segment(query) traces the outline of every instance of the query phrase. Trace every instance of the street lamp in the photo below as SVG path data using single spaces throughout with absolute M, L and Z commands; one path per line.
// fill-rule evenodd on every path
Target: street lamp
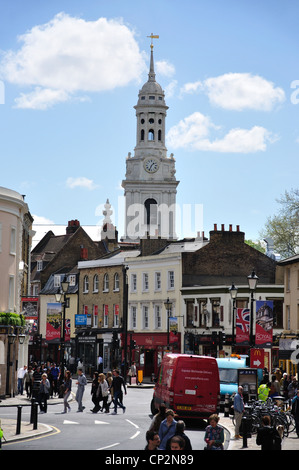
M 253 345 L 253 316 L 254 292 L 255 290 L 259 279 L 254 270 L 253 270 L 251 274 L 247 278 L 249 286 L 249 288 L 251 292 L 251 306 L 250 313 L 251 311 L 250 318 L 250 347 L 254 346 Z
M 65 295 L 68 291 L 69 283 L 67 279 L 67 276 L 65 275 L 64 279 L 61 283 L 61 291 L 56 293 L 55 296 L 57 302 L 61 303 L 62 309 L 62 329 L 61 350 L 62 362 L 61 373 L 61 380 L 64 380 L 64 370 L 65 342 L 65 308 L 69 308 L 69 298 L 66 298 Z
M 167 348 L 169 351 L 170 346 L 169 333 L 169 315 L 172 307 L 172 303 L 169 299 L 169 296 L 166 301 L 164 303 L 165 309 L 166 307 L 167 315 Z
M 232 352 L 233 352 L 235 340 L 235 305 L 237 294 L 238 289 L 236 286 L 235 288 L 234 281 L 229 289 L 230 295 L 233 302 L 232 322 Z

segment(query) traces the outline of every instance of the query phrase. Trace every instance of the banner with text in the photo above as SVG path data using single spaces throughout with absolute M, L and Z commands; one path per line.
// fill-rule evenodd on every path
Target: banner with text
M 273 301 L 256 301 L 256 327 L 255 342 L 256 346 L 264 348 L 271 348 L 272 344 L 273 336 Z

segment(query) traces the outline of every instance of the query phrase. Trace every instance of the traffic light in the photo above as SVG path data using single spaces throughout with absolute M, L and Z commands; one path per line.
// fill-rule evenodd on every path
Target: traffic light
M 130 348 L 131 350 L 136 349 L 136 341 L 132 339 L 130 341 Z

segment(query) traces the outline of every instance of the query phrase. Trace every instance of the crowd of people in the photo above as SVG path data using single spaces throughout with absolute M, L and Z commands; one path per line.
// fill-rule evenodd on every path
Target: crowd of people
M 183 450 L 186 452 L 192 451 L 192 444 L 185 432 L 186 427 L 185 422 L 175 415 L 174 411 L 167 408 L 165 404 L 161 404 L 158 413 L 154 416 L 151 424 L 146 434 L 146 439 L 147 443 L 145 449 L 150 451 L 165 450 Z M 204 440 L 206 444 L 205 450 L 223 450 L 224 438 L 224 429 L 218 424 L 219 420 L 219 416 L 216 414 L 212 414 L 209 418 L 209 425 L 206 427 Z

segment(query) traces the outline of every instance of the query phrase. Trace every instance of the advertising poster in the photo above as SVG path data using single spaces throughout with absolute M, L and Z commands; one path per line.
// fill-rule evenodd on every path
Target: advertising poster
M 256 301 L 256 327 L 255 342 L 256 346 L 264 348 L 271 348 L 272 344 L 273 332 L 273 301 Z
M 248 345 L 249 343 L 250 337 L 249 339 L 250 333 L 250 309 L 246 308 L 237 308 L 236 321 L 236 343 L 239 345 Z
M 47 312 L 46 335 L 46 340 L 51 341 L 49 340 L 60 339 L 61 337 L 61 317 L 62 319 L 61 303 L 48 303 L 47 306 Z
M 176 343 L 178 340 L 178 321 L 177 317 L 169 317 L 169 339 L 170 343 Z

